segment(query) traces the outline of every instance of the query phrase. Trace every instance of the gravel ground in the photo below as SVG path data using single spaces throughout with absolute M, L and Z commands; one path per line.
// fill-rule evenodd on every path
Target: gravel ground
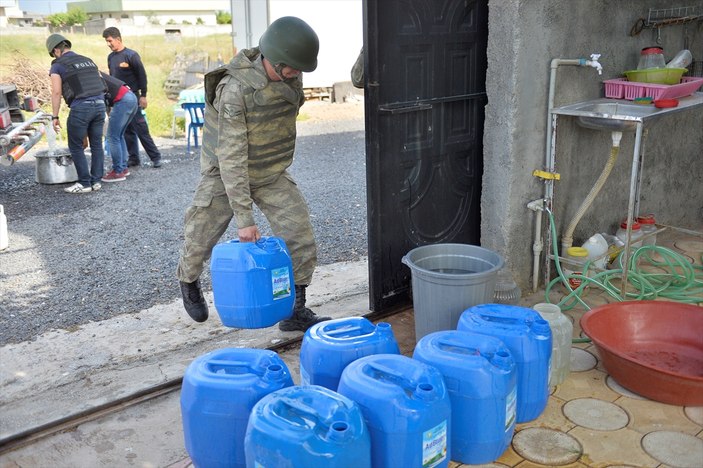
M 48 330 L 57 328 L 74 329 L 82 324 L 142 310 L 158 304 L 168 303 L 180 297 L 175 271 L 182 239 L 183 215 L 191 200 L 199 175 L 199 154 L 185 154 L 186 141 L 182 139 L 157 139 L 165 163 L 158 170 L 147 165 L 131 169 L 132 175 L 124 182 L 105 184 L 100 192 L 79 195 L 65 194 L 62 190 L 66 185 L 40 185 L 35 182 L 35 149 L 11 167 L 0 166 L 0 201 L 8 218 L 9 248 L 0 253 L 0 345 L 28 340 Z M 332 104 L 324 102 L 309 102 L 301 110 L 296 158 L 291 170 L 308 201 L 318 244 L 320 264 L 357 260 L 367 254 L 363 102 Z M 267 236 L 271 234 L 263 216 L 257 212 L 257 222 Z M 233 222 L 222 241 L 235 238 L 237 229 Z M 202 278 L 205 289 L 211 289 L 208 268 Z M 149 159 L 142 153 L 142 161 Z

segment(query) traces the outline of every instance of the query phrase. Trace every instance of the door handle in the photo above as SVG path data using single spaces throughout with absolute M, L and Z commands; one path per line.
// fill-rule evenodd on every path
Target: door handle
M 409 105 L 405 104 L 395 105 L 380 106 L 378 109 L 380 114 L 381 113 L 398 114 L 421 111 L 426 111 L 432 109 L 432 104 L 426 103 L 418 103 Z

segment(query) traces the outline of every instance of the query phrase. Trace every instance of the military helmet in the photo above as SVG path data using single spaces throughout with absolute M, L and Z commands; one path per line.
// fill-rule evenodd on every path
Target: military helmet
M 48 52 L 51 57 L 54 57 L 53 51 L 57 46 L 63 42 L 66 42 L 69 48 L 71 47 L 71 42 L 62 35 L 57 33 L 54 33 L 49 36 L 46 41 L 46 45 Z
M 317 56 L 319 49 L 319 40 L 317 35 L 307 23 L 297 17 L 287 16 L 275 20 L 266 30 L 259 40 L 259 47 L 262 55 L 273 64 L 284 64 L 300 71 L 311 72 L 317 68 Z

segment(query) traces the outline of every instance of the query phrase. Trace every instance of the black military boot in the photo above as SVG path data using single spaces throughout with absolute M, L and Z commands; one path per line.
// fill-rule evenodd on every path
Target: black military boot
M 305 331 L 310 327 L 315 324 L 323 321 L 330 320 L 330 317 L 319 317 L 310 309 L 305 307 L 306 299 L 305 293 L 307 285 L 295 285 L 295 302 L 293 314 L 291 318 L 279 322 L 279 329 L 283 331 Z
M 203 296 L 199 280 L 190 283 L 180 282 L 181 293 L 182 293 L 184 307 L 189 316 L 196 322 L 205 322 L 208 318 L 208 306 Z

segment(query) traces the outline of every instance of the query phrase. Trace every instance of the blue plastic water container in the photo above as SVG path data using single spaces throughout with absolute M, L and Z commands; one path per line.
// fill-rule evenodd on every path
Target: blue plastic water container
M 215 306 L 223 324 L 228 327 L 241 328 L 261 328 L 268 327 L 292 315 L 295 300 L 293 270 L 291 258 L 284 241 L 275 237 L 262 238 L 255 243 L 242 243 L 236 240 L 216 245 L 213 249 L 211 261 L 211 274 Z
M 253 409 L 246 432 L 245 449 L 248 468 L 299 467 L 351 468 L 371 468 L 370 437 L 358 405 L 342 395 L 320 386 L 296 386 L 276 391 L 261 399 Z
M 336 391 L 342 372 L 347 365 L 358 358 L 374 354 L 401 354 L 390 324 L 382 321 L 377 325 L 362 317 L 352 317 L 322 322 L 314 325 L 305 333 L 300 352 L 300 362 L 301 384 L 306 385 L 310 384 L 317 385 Z
M 442 373 L 450 398 L 452 410 L 451 458 L 455 462 L 470 464 L 483 464 L 492 462 L 501 456 L 510 444 L 515 429 L 517 388 L 516 365 L 509 350 L 500 339 L 485 335 L 461 331 L 440 331 L 425 336 L 416 345 L 412 358 L 435 367 Z
M 371 435 L 372 463 L 374 468 L 419 467 L 448 467 L 451 444 L 451 403 L 441 374 L 436 368 L 401 355 L 379 354 L 361 358 L 350 363 L 344 370 L 337 391 L 359 404 Z
M 189 365 L 184 376 L 181 391 L 181 409 L 186 449 L 194 464 L 199 468 L 222 467 L 245 467 L 244 437 L 250 413 L 255 404 L 264 396 L 281 388 L 294 386 L 291 375 L 284 361 L 273 351 L 257 349 L 235 348 L 226 348 L 210 352 L 197 358 Z
M 461 315 L 457 329 L 484 334 L 498 338 L 508 347 L 517 366 L 517 402 L 516 423 L 524 423 L 537 418 L 544 410 L 548 401 L 549 391 L 548 385 L 552 340 L 549 324 L 535 310 L 523 307 L 500 304 L 481 304 L 468 309 Z

